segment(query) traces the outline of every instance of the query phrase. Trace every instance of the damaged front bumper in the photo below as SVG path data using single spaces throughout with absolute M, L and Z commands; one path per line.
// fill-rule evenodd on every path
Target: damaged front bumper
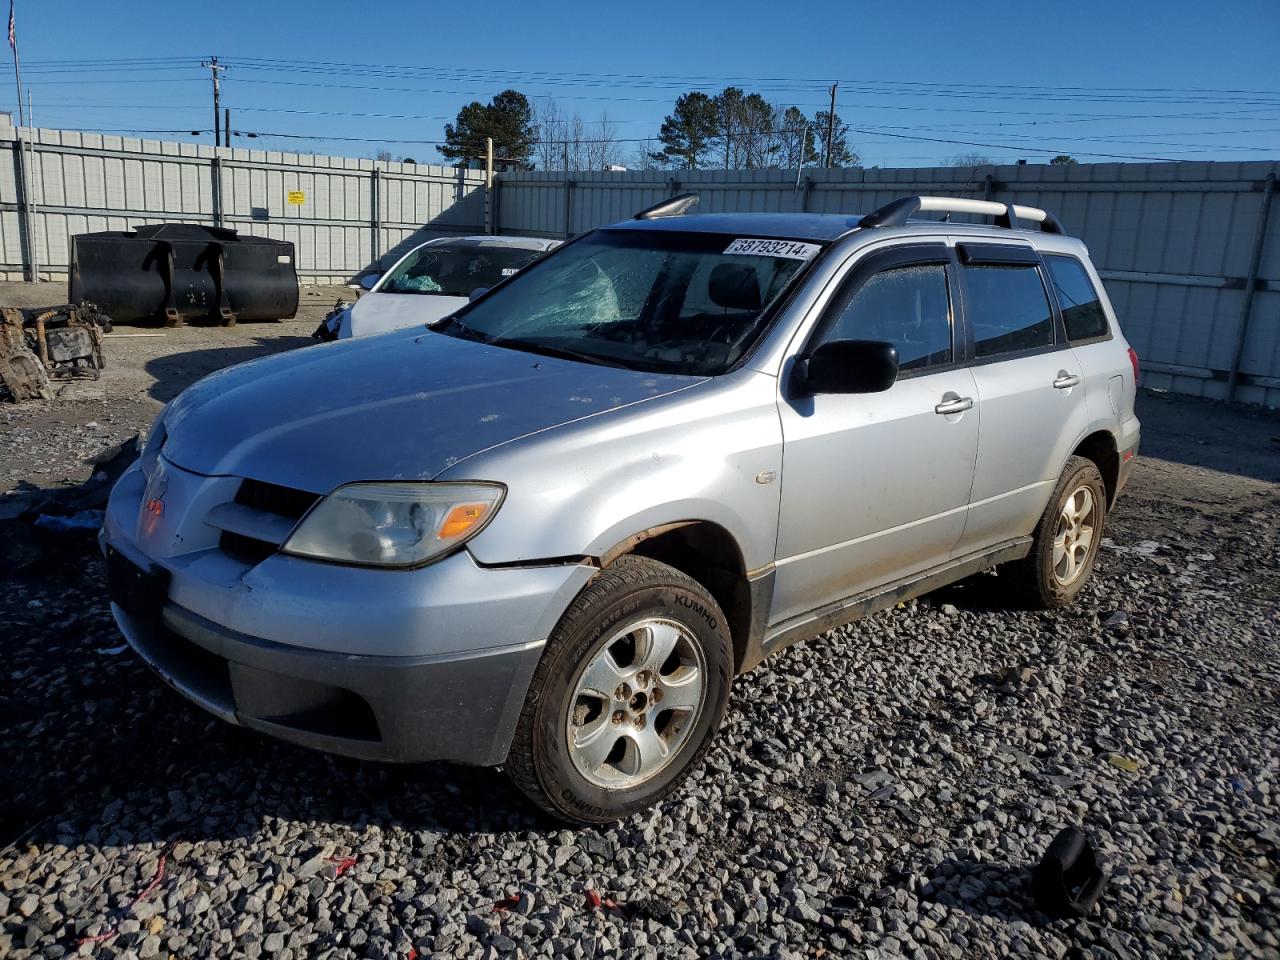
M 131 646 L 171 687 L 221 719 L 300 745 L 362 759 L 398 762 L 446 760 L 485 765 L 498 765 L 504 758 L 544 641 L 476 653 L 421 657 L 377 657 L 304 650 L 236 633 L 173 604 L 165 605 L 156 624 L 147 627 L 112 603 L 115 620 Z
M 565 608 L 595 571 L 575 564 L 486 569 L 464 550 L 414 570 L 354 568 L 279 554 L 249 565 L 200 540 L 196 527 L 181 525 L 175 540 L 193 549 L 167 556 L 149 556 L 135 534 L 145 484 L 136 466 L 122 477 L 109 501 L 100 541 L 110 564 L 155 573 L 162 585 L 155 603 L 144 613 L 114 585 L 111 611 L 132 648 L 174 689 L 222 719 L 302 745 L 359 758 L 402 762 L 447 760 L 488 766 L 503 762 L 544 642 Z M 170 471 L 170 495 L 178 502 L 228 478 L 206 478 L 175 469 Z

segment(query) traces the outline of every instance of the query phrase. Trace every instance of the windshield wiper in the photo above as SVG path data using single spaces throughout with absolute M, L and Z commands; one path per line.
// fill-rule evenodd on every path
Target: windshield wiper
M 434 332 L 444 333 L 449 326 L 456 327 L 459 338 L 490 344 L 496 342 L 494 337 L 474 329 L 461 322 L 454 313 L 448 315 L 426 324 L 426 328 Z
M 548 344 L 514 339 L 497 338 L 486 341 L 492 345 L 506 347 L 517 350 L 616 368 L 632 369 L 629 365 L 618 361 Z

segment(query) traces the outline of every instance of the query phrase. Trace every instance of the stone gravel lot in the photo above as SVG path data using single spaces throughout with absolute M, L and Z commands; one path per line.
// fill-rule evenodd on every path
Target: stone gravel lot
M 448 766 L 400 768 L 327 757 L 222 724 L 163 687 L 118 639 L 104 597 L 101 567 L 89 538 L 54 540 L 47 559 L 16 574 L 0 568 L 0 957 L 99 957 L 751 956 L 1090 957 L 1280 955 L 1280 421 L 1269 414 L 1144 394 L 1144 455 L 1114 516 L 1095 580 L 1074 608 L 1053 615 L 1011 608 L 991 573 L 788 650 L 736 683 L 727 723 L 705 764 L 667 804 L 607 829 L 568 830 L 535 814 L 497 772 Z M 78 461 L 148 422 L 156 406 L 143 393 L 0 411 L 0 488 L 80 482 L 93 470 Z M 1049 921 L 1032 906 L 1028 872 L 1058 828 L 1083 824 L 1108 861 L 1112 883 L 1087 921 Z

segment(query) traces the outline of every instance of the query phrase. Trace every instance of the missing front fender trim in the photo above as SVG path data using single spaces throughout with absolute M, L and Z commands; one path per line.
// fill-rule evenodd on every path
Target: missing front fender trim
M 493 563 L 484 563 L 468 552 L 476 566 L 488 570 L 532 568 L 567 566 L 586 566 L 596 568 L 602 567 L 601 559 L 582 555 L 575 555 L 546 558 L 538 558 L 514 561 L 505 561 Z

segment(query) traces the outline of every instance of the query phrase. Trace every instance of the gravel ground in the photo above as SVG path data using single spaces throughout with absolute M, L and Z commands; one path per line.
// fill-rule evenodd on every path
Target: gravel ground
M 1051 615 L 1010 608 L 997 575 L 984 575 L 789 650 L 736 683 L 726 726 L 704 765 L 669 803 L 609 828 L 569 831 L 536 815 L 497 772 L 448 766 L 400 768 L 327 757 L 219 723 L 162 686 L 126 648 L 112 627 L 91 539 L 59 539 L 42 565 L 0 574 L 0 649 L 5 654 L 0 718 L 0 956 L 188 957 L 639 956 L 1280 956 L 1280 537 L 1280 421 L 1267 414 L 1148 394 L 1141 399 L 1145 453 L 1114 516 L 1095 580 L 1072 609 Z M 125 403 L 86 399 L 0 412 L 0 479 L 17 488 L 83 481 L 92 470 L 78 459 L 148 422 L 153 409 L 137 396 Z M 1028 872 L 1061 825 L 1083 824 L 1109 863 L 1112 882 L 1088 921 L 1049 921 L 1032 906 Z

